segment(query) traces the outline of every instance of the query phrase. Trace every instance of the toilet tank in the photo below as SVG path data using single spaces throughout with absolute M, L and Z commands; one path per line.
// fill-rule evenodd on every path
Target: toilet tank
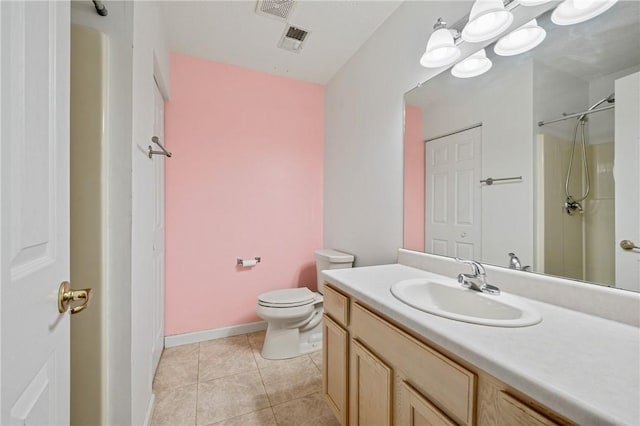
M 336 269 L 350 268 L 353 266 L 354 256 L 350 254 L 331 249 L 319 249 L 314 252 L 315 254 L 317 274 L 317 289 L 319 293 L 323 294 L 323 280 L 321 272 L 325 270 Z

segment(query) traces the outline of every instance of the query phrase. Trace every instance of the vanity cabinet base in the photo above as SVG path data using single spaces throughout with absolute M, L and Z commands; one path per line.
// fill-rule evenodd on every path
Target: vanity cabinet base
M 325 290 L 336 296 L 329 314 L 324 316 L 323 355 L 323 391 L 325 399 L 342 426 L 384 426 L 388 425 L 433 426 L 540 426 L 575 425 L 474 366 L 421 338 L 417 337 L 358 301 L 341 293 L 325 284 Z

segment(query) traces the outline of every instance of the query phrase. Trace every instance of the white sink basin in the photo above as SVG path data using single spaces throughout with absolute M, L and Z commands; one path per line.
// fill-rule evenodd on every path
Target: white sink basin
M 394 283 L 391 288 L 391 293 L 398 299 L 404 303 L 422 311 L 450 319 L 478 324 L 505 327 L 521 327 L 533 325 L 539 323 L 542 319 L 541 315 L 526 303 L 517 297 L 509 294 L 489 295 L 464 288 L 453 280 L 450 282 L 431 279 L 411 279 Z

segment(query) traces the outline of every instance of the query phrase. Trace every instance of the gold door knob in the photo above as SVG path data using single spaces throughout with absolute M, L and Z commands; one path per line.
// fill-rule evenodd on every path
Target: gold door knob
M 69 308 L 71 302 L 82 300 L 83 303 L 70 309 L 71 315 L 81 312 L 89 306 L 92 294 L 92 290 L 91 288 L 76 290 L 72 290 L 69 282 L 65 281 L 60 284 L 58 298 L 58 308 L 60 313 L 66 312 Z
M 632 241 L 630 240 L 622 240 L 620 243 L 620 247 L 625 250 L 627 250 L 640 249 L 640 247 L 635 245 L 636 244 Z

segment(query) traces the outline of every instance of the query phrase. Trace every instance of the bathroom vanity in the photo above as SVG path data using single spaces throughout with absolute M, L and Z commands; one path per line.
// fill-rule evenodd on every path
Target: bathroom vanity
M 519 296 L 542 315 L 542 322 L 528 327 L 498 327 L 466 323 L 430 314 L 404 304 L 390 293 L 391 286 L 398 281 L 421 278 L 447 278 L 428 271 L 401 264 L 394 264 L 325 272 L 323 343 L 323 388 L 325 399 L 342 425 L 455 425 L 639 424 L 640 420 L 640 367 L 638 361 L 640 346 L 640 331 L 637 326 Z

